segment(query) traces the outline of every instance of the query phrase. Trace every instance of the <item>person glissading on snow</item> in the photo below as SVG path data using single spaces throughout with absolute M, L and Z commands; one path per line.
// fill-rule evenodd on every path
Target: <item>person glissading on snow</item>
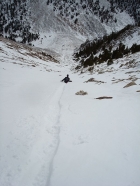
M 61 79 L 62 83 L 64 80 L 65 83 L 72 82 L 69 77 L 69 75 L 67 75 L 62 81 Z

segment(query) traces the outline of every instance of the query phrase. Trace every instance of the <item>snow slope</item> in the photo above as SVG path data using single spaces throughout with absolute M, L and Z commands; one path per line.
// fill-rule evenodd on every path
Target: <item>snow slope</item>
M 107 34 L 118 31 L 122 29 L 127 25 L 131 25 L 135 23 L 134 19 L 127 13 L 125 11 L 121 12 L 120 9 L 116 9 L 115 13 L 110 11 L 110 3 L 106 0 L 102 1 L 102 0 L 99 1 L 99 8 L 97 2 L 97 15 L 95 14 L 91 7 L 95 5 L 95 1 L 82 1 L 78 0 L 70 1 L 71 0 L 65 1 L 60 1 L 54 0 L 47 4 L 46 0 L 44 1 L 30 1 L 31 16 L 30 20 L 33 33 L 39 33 L 40 37 L 37 40 L 30 42 L 35 46 L 43 48 L 49 48 L 50 50 L 54 50 L 63 55 L 63 53 L 67 54 L 64 60 L 70 61 L 70 57 L 73 51 L 76 47 L 80 47 L 80 45 L 88 39 L 92 40 L 96 38 L 102 37 Z M 107 19 L 107 22 L 101 20 L 101 15 L 99 15 L 99 9 L 101 14 L 105 11 L 109 12 L 102 15 L 103 19 Z M 83 9 L 83 5 L 87 6 Z M 64 61 L 62 57 L 61 61 Z M 74 21 L 77 20 L 77 23 Z M 117 22 L 114 21 L 117 20 Z
M 107 66 L 104 64 L 95 68 L 92 73 L 88 72 L 79 74 L 70 70 L 71 66 L 63 63 L 57 63 L 52 60 L 41 59 L 36 56 L 31 56 L 27 55 L 29 49 L 23 48 L 17 50 L 6 42 L 1 40 L 0 43 L 0 49 L 1 53 L 0 58 L 0 116 L 0 186 L 7 186 L 80 186 L 91 186 L 95 185 L 100 186 L 140 186 L 140 150 L 139 146 L 140 140 L 140 119 L 139 115 L 140 105 L 140 92 L 136 92 L 140 89 L 140 69 L 139 60 L 140 52 L 133 55 L 127 56 L 123 59 L 116 60 L 113 65 Z M 66 84 L 59 81 L 68 73 L 73 82 Z M 74 95 L 81 89 L 89 93 L 84 96 Z M 137 85 L 126 88 L 122 88 L 131 81 L 134 81 Z M 111 99 L 104 99 L 102 100 L 94 99 L 101 96 L 109 96 L 114 97 Z M 85 83 L 89 78 L 94 78 L 98 81 Z M 58 57 L 55 53 L 53 57 Z

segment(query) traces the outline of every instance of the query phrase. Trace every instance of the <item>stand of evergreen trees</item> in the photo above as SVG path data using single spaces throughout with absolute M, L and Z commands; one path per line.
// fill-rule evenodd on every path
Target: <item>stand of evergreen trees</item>
M 119 47 L 117 47 L 113 49 L 113 47 L 111 43 L 116 40 L 120 37 L 125 33 L 126 35 L 126 31 L 129 31 L 136 27 L 128 25 L 123 29 L 120 31 L 115 33 L 113 32 L 109 35 L 97 40 L 97 39 L 93 41 L 92 42 L 87 40 L 84 44 L 81 45 L 79 51 L 75 52 L 74 55 L 73 54 L 75 60 L 80 62 L 80 65 L 84 67 L 92 66 L 97 64 L 101 64 L 102 63 L 107 62 L 108 66 L 112 64 L 114 59 L 122 58 L 124 55 L 132 53 L 139 52 L 140 50 L 140 45 L 134 44 L 133 44 L 131 48 L 126 47 L 123 43 L 120 42 L 118 46 Z M 98 56 L 97 53 L 100 53 Z
M 39 34 L 37 33 L 33 33 L 31 32 L 31 28 L 29 20 L 30 13 L 29 9 L 28 2 L 27 0 L 3 0 L 1 1 L 0 2 L 0 35 L 10 39 L 16 41 L 17 38 L 20 38 L 20 41 L 23 43 L 29 43 L 33 41 L 34 40 L 39 39 Z
M 111 10 L 114 10 L 118 8 L 122 11 L 124 11 L 124 10 L 129 13 L 129 15 L 133 17 L 136 23 L 136 25 L 140 26 L 140 0 L 123 0 L 125 1 L 121 0 L 107 0 L 110 2 L 111 6 Z
M 74 21 L 72 22 L 75 24 L 77 24 L 79 17 L 80 14 L 84 12 L 84 13 L 88 15 L 92 12 L 95 15 L 99 17 L 102 23 L 117 22 L 117 19 L 113 16 L 114 12 L 112 9 L 105 9 L 105 7 L 101 7 L 100 4 L 99 0 L 93 0 L 95 1 L 87 0 L 80 0 L 78 3 L 77 0 L 67 0 L 63 1 L 53 0 L 47 0 L 46 4 L 49 5 L 53 5 L 53 11 L 60 15 L 68 20 Z M 79 11 L 79 7 L 81 7 L 82 12 Z
M 118 0 L 108 0 L 109 3 L 110 1 L 110 7 L 109 7 L 106 9 L 103 5 L 102 7 L 99 0 L 80 0 L 79 2 L 76 0 L 65 0 L 61 1 L 55 0 L 47 0 L 46 4 L 49 5 L 53 5 L 53 11 L 54 11 L 58 14 L 59 14 L 63 17 L 69 19 L 67 20 L 72 19 L 75 24 L 78 22 L 78 18 L 81 12 L 79 12 L 79 7 L 82 7 L 83 11 L 82 13 L 88 14 L 92 12 L 94 15 L 98 16 L 102 23 L 117 22 L 117 20 L 114 15 L 114 13 L 117 13 L 118 11 L 119 10 L 128 12 L 129 15 L 133 17 L 136 23 L 136 25 L 140 25 L 140 0 L 124 0 L 126 1 Z

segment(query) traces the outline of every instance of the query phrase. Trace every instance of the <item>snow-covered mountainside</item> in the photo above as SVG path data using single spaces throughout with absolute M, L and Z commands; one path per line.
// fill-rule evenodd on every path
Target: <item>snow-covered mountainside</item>
M 140 52 L 126 56 L 123 58 L 115 60 L 113 64 L 109 66 L 105 63 L 98 65 L 91 71 L 79 73 L 70 70 L 70 65 L 66 66 L 62 60 L 59 64 L 60 57 L 57 53 L 46 50 L 41 50 L 23 45 L 1 38 L 0 41 L 0 136 L 0 186 L 94 186 L 136 186 L 140 185 L 140 150 L 139 146 L 140 140 L 140 119 L 139 115 L 140 107 Z M 67 74 L 69 74 L 72 82 L 67 84 L 60 82 Z
M 40 43 L 40 47 L 46 47 L 48 39 L 48 37 L 52 36 L 56 37 L 59 42 L 60 40 L 60 47 L 62 51 L 61 40 L 66 36 L 69 40 L 69 44 L 73 41 L 72 37 L 78 40 L 82 38 L 82 42 L 88 39 L 92 38 L 100 37 L 113 31 L 117 31 L 129 24 L 133 24 L 138 23 L 139 15 L 139 0 L 135 0 L 133 4 L 128 0 L 123 3 L 118 1 L 96 0 L 75 0 L 73 1 L 69 0 L 65 1 L 51 0 L 40 0 L 36 1 L 32 0 L 2 0 L 0 3 L 0 33 L 5 37 L 18 41 L 25 43 L 31 43 L 38 47 L 38 43 Z M 46 46 L 42 45 L 43 41 L 46 43 Z M 34 42 L 39 39 L 39 42 Z
M 115 32 L 120 30 L 129 24 L 139 24 L 139 0 L 135 0 L 133 3 L 128 0 L 123 3 L 121 1 L 99 0 L 69 0 L 65 1 L 51 0 L 36 0 L 38 1 L 30 0 L 2 0 L 0 3 L 0 34 L 7 38 L 39 47 L 57 51 L 61 56 L 63 61 L 64 58 L 68 63 L 72 63 L 70 59 L 74 49 L 80 46 L 84 42 L 88 39 L 94 39 L 111 33 L 112 31 Z M 65 56 L 62 54 L 65 53 Z
M 102 38 L 94 40 L 88 40 L 84 43 L 81 44 L 80 48 L 76 49 L 73 55 L 75 60 L 78 64 L 79 65 L 75 68 L 78 69 L 89 67 L 89 69 L 91 69 L 98 64 L 105 63 L 105 62 L 109 65 L 113 64 L 113 60 L 117 59 L 130 54 L 133 53 L 140 52 L 140 27 L 136 26 L 132 26 L 128 25 L 123 29 L 116 33 L 112 32 L 110 35 L 102 37 Z

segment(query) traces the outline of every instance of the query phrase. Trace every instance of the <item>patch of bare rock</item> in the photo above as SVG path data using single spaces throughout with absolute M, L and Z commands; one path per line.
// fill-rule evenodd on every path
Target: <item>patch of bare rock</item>
M 79 95 L 87 95 L 89 93 L 82 91 L 84 90 L 80 90 L 80 91 L 74 94 Z
M 138 85 L 133 81 L 129 83 L 125 86 L 122 88 L 127 88 L 134 85 Z
M 97 80 L 93 79 L 95 78 L 90 78 L 90 79 L 84 82 L 84 83 L 93 82 L 97 83 L 98 84 L 105 83 L 105 82 Z
M 101 100 L 104 99 L 112 99 L 114 97 L 103 96 L 102 97 L 94 98 L 97 99 Z
M 137 76 L 135 75 L 131 76 L 129 78 L 121 79 L 117 79 L 113 78 L 113 80 L 112 78 L 113 84 L 118 83 L 124 81 L 128 81 L 128 80 L 132 82 L 134 82 L 138 80 L 139 79 L 140 79 L 140 78 L 135 77 Z

